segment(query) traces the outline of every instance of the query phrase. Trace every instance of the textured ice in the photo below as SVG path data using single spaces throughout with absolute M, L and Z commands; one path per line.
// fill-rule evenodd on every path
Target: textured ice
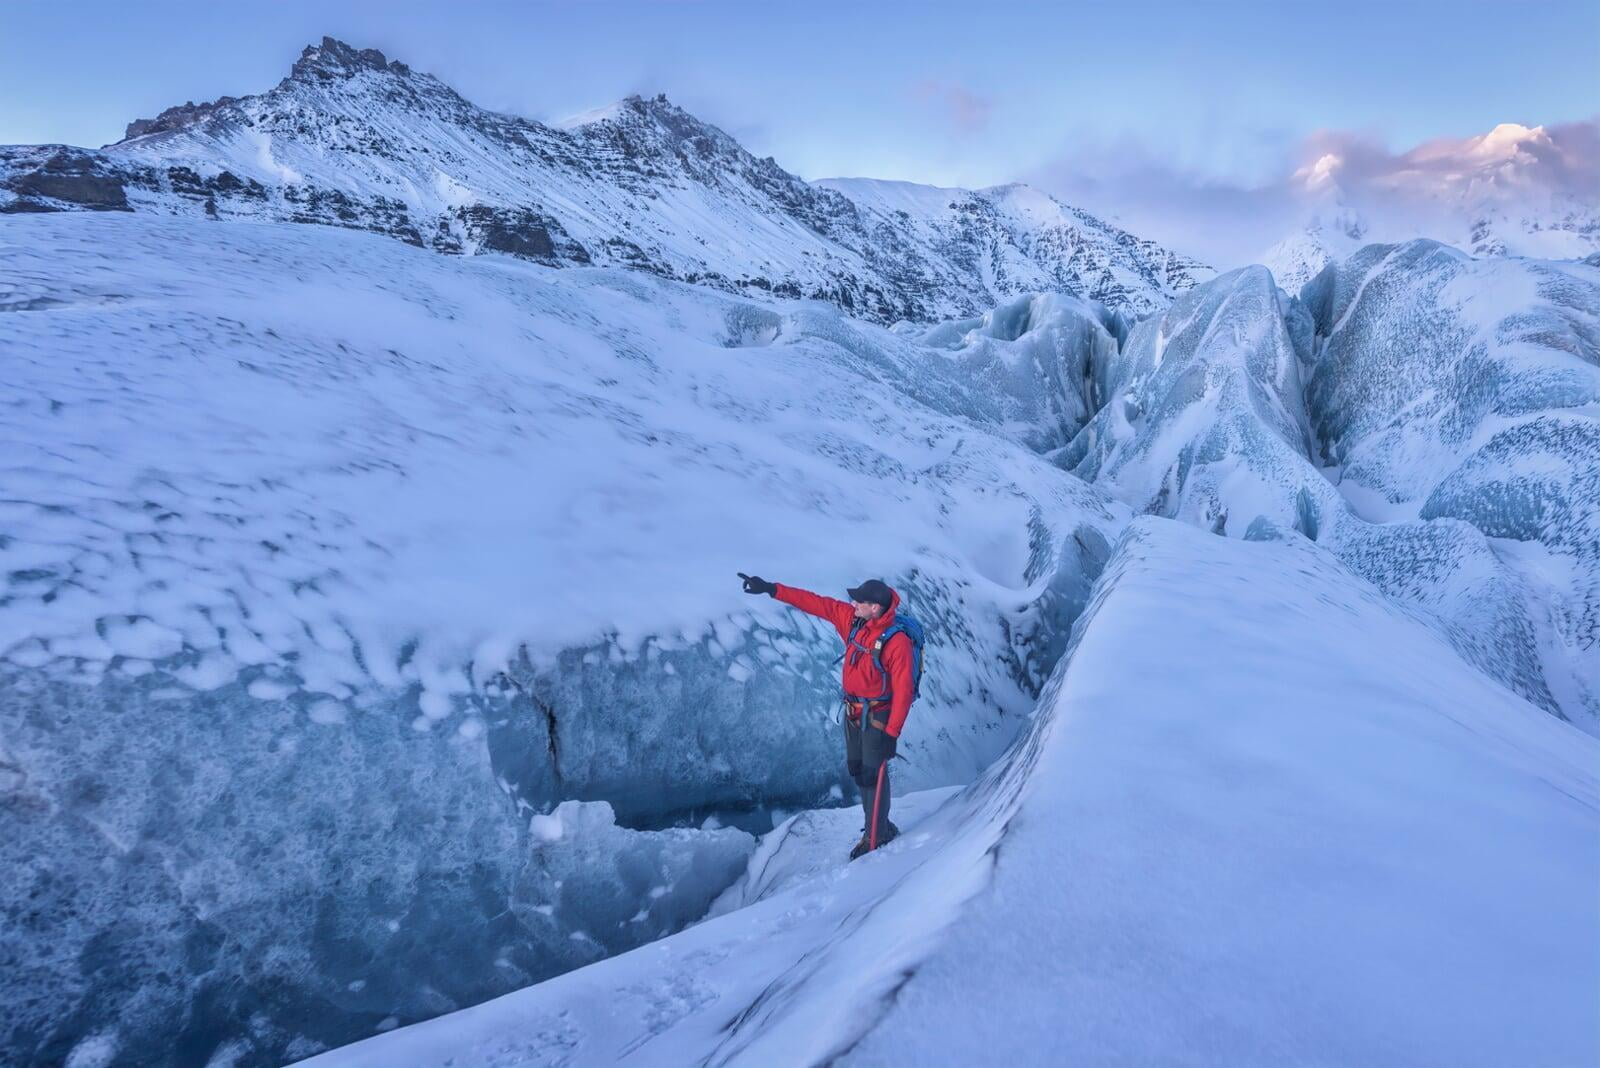
M 930 629 L 929 675 L 903 743 L 908 788 L 967 781 L 1016 736 L 1127 511 L 1018 444 L 1011 400 L 950 354 L 811 304 L 753 302 L 619 271 L 547 269 L 513 260 L 445 258 L 377 237 L 311 226 L 62 215 L 11 217 L 0 235 L 11 281 L 0 323 L 7 389 L 0 429 L 0 791 L 0 904 L 7 1057 L 62 1060 L 75 1043 L 114 1028 L 124 1062 L 200 1063 L 224 1049 L 248 1064 L 275 1061 L 479 1000 L 624 944 L 599 930 L 547 930 L 538 895 L 554 888 L 528 876 L 535 818 L 562 801 L 606 801 L 623 826 L 670 823 L 678 809 L 819 801 L 844 784 L 835 719 L 836 637 L 818 622 L 738 591 L 737 569 L 833 592 L 872 574 L 893 582 Z M 694 911 L 685 903 L 635 926 L 654 935 Z M 600 841 L 631 833 L 596 820 Z
M 1185 294 L 1165 313 L 1140 322 L 1113 361 L 1100 366 L 1096 386 L 1102 407 L 1071 444 L 1055 453 L 1057 462 L 1144 510 L 1234 536 L 1294 531 L 1328 546 L 1352 569 L 1428 617 L 1469 660 L 1538 704 L 1600 728 L 1600 649 L 1594 638 L 1600 599 L 1600 559 L 1595 552 L 1596 472 L 1595 398 L 1600 390 L 1600 288 L 1588 267 L 1474 260 L 1430 242 L 1370 247 L 1305 287 L 1306 304 L 1283 293 L 1260 266 L 1230 273 Z M 1549 550 L 1542 555 L 1505 543 L 1514 537 Z
M 902 324 L 896 332 L 950 352 L 964 379 L 981 387 L 981 395 L 1002 406 L 992 416 L 1012 428 L 1020 441 L 1039 452 L 1069 443 L 1097 408 L 1092 369 L 1113 361 L 1127 326 L 1125 318 L 1101 306 L 1059 294 L 1041 294 L 1021 298 L 1003 305 L 978 318 L 944 323 L 924 330 Z
M 1318 318 L 1319 345 L 1315 348 L 1308 398 L 1323 463 L 1336 467 L 1341 489 L 1368 518 L 1457 519 L 1495 540 L 1495 552 L 1525 589 L 1524 601 L 1543 653 L 1546 675 L 1558 705 L 1587 720 L 1600 713 L 1600 271 L 1583 265 L 1512 259 L 1475 259 L 1431 241 L 1369 247 L 1322 275 L 1304 291 Z
M 512 886 L 511 906 L 527 936 L 539 949 L 539 971 L 548 975 L 582 965 L 672 933 L 704 915 L 715 898 L 741 875 L 756 843 L 751 835 L 733 828 L 674 828 L 644 832 L 619 827 L 607 802 L 566 801 L 549 814 L 534 815 L 528 860 Z M 532 981 L 544 975 L 529 975 L 519 981 Z M 513 968 L 509 960 L 497 966 Z
M 1059 462 L 1087 480 L 1108 483 L 1140 511 L 1180 518 L 1217 532 L 1240 535 L 1258 514 L 1291 521 L 1299 511 L 1320 508 L 1330 496 L 1304 469 L 1309 433 L 1300 399 L 1300 352 L 1310 339 L 1310 317 L 1278 289 L 1264 267 L 1234 271 L 1185 294 L 1167 312 L 1139 322 L 1115 358 L 1095 366 L 1094 391 L 1101 400 L 1097 416 L 1058 457 Z
M 1342 480 L 1360 484 L 1391 505 L 1415 507 L 1468 456 L 1500 434 L 1550 411 L 1593 408 L 1600 400 L 1600 276 L 1586 267 L 1521 260 L 1477 260 L 1429 240 L 1397 245 L 1370 245 L 1320 276 L 1304 293 L 1317 317 L 1321 340 L 1313 357 L 1308 397 L 1323 460 L 1340 466 Z

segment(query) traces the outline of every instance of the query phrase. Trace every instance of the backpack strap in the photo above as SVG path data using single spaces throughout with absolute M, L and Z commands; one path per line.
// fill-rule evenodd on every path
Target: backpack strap
M 889 675 L 882 662 L 881 654 L 889 639 L 896 634 L 905 634 L 911 646 L 913 683 L 913 700 L 917 696 L 917 692 L 920 688 L 920 662 L 921 656 L 917 643 L 913 638 L 910 631 L 898 617 L 879 636 L 872 647 L 871 654 L 880 675 L 884 680 L 884 691 L 881 699 L 888 699 L 891 695 Z
M 861 706 L 864 712 L 867 704 L 880 702 L 889 698 L 890 694 L 888 679 L 884 672 L 877 649 L 881 644 L 881 640 L 871 648 L 864 645 L 857 639 L 857 635 L 867 621 L 858 619 L 853 621 L 846 638 L 846 649 L 837 660 L 843 660 L 853 648 L 858 654 L 864 654 L 872 657 L 884 682 L 883 692 L 877 696 L 865 697 L 844 693 L 844 700 L 853 705 Z

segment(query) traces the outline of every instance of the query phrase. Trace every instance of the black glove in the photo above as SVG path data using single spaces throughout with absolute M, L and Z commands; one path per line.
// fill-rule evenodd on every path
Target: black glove
M 743 591 L 748 594 L 766 594 L 770 596 L 775 596 L 777 586 L 760 578 L 747 575 L 743 573 L 737 573 L 739 578 L 743 579 Z

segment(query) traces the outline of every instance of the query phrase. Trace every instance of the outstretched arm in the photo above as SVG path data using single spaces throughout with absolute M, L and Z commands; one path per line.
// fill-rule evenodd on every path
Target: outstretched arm
M 776 584 L 776 590 L 773 595 L 776 599 L 810 614 L 826 620 L 833 624 L 843 638 L 847 636 L 854 616 L 854 607 L 848 602 L 822 596 L 800 588 Z
M 854 608 L 850 603 L 825 597 L 799 588 L 772 583 L 758 577 L 738 573 L 746 593 L 755 594 L 764 593 L 812 615 L 827 620 L 835 626 L 841 637 L 847 637 L 854 615 Z

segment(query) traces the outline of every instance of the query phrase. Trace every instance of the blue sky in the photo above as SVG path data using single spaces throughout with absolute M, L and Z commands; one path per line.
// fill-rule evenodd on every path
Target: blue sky
M 1192 184 L 1247 188 L 1279 179 L 1318 131 L 1347 131 L 1397 152 L 1434 137 L 1465 137 L 1509 120 L 1530 125 L 1592 120 L 1600 110 L 1600 3 L 1355 2 L 963 4 L 465 3 L 39 3 L 8 3 L 0 33 L 0 143 L 57 141 L 94 146 L 120 137 L 125 122 L 178 102 L 263 91 L 282 77 L 302 47 L 328 33 L 437 74 L 478 104 L 543 119 L 561 118 L 635 92 L 662 92 L 805 178 L 861 174 L 969 186 L 1015 180 L 1103 189 L 1129 168 L 1162 171 Z

